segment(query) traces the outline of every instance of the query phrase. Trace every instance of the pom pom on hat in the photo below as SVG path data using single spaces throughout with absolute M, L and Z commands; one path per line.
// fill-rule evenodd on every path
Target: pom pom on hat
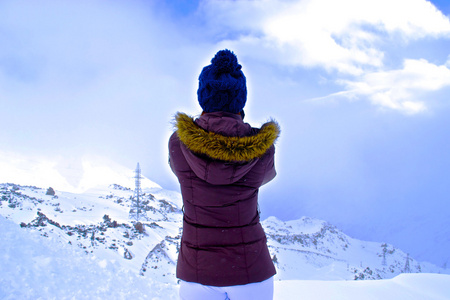
M 246 86 L 246 78 L 241 70 L 242 66 L 238 63 L 236 55 L 231 51 L 227 49 L 218 51 L 211 61 L 211 65 L 204 67 L 199 77 L 198 100 L 201 107 L 206 112 L 224 111 L 238 114 L 245 107 L 247 93 Z
M 231 73 L 237 70 L 240 65 L 239 65 L 237 61 L 237 57 L 234 54 L 234 53 L 228 50 L 220 50 L 220 51 L 216 53 L 216 54 L 213 59 L 212 57 L 211 63 L 213 71 L 216 74 L 227 73 Z

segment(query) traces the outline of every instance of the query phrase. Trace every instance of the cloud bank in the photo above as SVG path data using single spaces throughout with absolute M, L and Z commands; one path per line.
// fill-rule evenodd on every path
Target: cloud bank
M 208 27 L 217 29 L 211 33 L 221 37 L 223 45 L 231 45 L 245 55 L 258 57 L 262 60 L 277 64 L 305 68 L 322 69 L 337 78 L 335 82 L 343 87 L 344 91 L 334 96 L 368 99 L 374 106 L 414 114 L 426 110 L 427 106 L 425 99 L 416 97 L 417 93 L 432 91 L 450 86 L 449 64 L 445 62 L 438 64 L 431 62 L 425 53 L 418 59 L 405 57 L 400 67 L 386 63 L 393 49 L 416 44 L 425 39 L 450 39 L 450 20 L 431 3 L 424 0 L 373 1 L 343 0 L 344 1 L 322 0 L 281 1 L 264 0 L 262 1 L 203 1 L 201 8 L 202 13 L 207 17 Z M 233 33 L 227 37 L 220 33 L 224 31 Z

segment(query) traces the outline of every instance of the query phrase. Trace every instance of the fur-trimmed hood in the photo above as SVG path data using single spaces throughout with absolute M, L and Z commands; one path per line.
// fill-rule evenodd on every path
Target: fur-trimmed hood
M 195 153 L 205 155 L 211 158 L 228 162 L 243 162 L 258 158 L 264 155 L 270 147 L 274 144 L 280 133 L 279 125 L 274 121 L 267 122 L 259 129 L 252 128 L 247 124 L 241 121 L 243 129 L 239 128 L 239 120 L 231 117 L 228 113 L 226 117 L 237 121 L 231 126 L 236 132 L 225 132 L 225 134 L 217 133 L 223 131 L 219 127 L 216 132 L 214 129 L 210 131 L 206 130 L 199 124 L 208 122 L 197 121 L 185 114 L 178 112 L 175 117 L 177 133 L 180 140 L 188 149 Z M 239 136 L 239 133 L 248 133 L 243 136 Z M 218 116 L 213 113 L 208 115 Z
M 183 113 L 176 113 L 175 120 L 176 133 L 181 143 L 181 150 L 187 162 L 194 173 L 200 178 L 212 184 L 230 184 L 235 182 L 241 178 L 251 170 L 258 162 L 273 146 L 279 135 L 280 131 L 278 124 L 274 121 L 267 122 L 260 129 L 256 128 L 252 128 L 249 124 L 243 122 L 239 115 L 223 112 L 214 112 L 212 113 L 206 113 L 196 120 Z

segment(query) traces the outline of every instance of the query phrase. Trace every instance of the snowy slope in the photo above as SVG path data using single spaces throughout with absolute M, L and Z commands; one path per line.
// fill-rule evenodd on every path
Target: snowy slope
M 116 261 L 130 271 L 155 278 L 163 282 L 176 282 L 175 269 L 180 240 L 182 223 L 181 200 L 179 193 L 167 191 L 160 188 L 146 188 L 141 198 L 143 209 L 140 217 L 141 227 L 137 227 L 131 215 L 133 189 L 114 184 L 104 189 L 92 189 L 84 193 L 72 193 L 57 191 L 55 196 L 46 195 L 46 189 L 12 184 L 0 184 L 0 214 L 12 220 L 27 230 L 36 231 L 51 239 L 83 249 L 85 253 L 110 261 Z M 299 279 L 338 280 L 383 279 L 392 278 L 404 272 L 448 273 L 448 271 L 430 264 L 416 261 L 405 253 L 391 245 L 353 239 L 327 222 L 305 217 L 298 220 L 283 222 L 271 216 L 262 222 L 267 235 L 269 248 L 277 269 L 276 279 L 287 280 Z
M 35 232 L 23 229 L 13 222 L 0 216 L 0 275 L 0 299 L 155 299 L 177 299 L 178 287 L 173 283 L 163 283 L 151 278 L 140 276 L 123 268 L 118 263 L 87 255 L 79 249 L 42 236 Z M 432 300 L 441 300 L 450 299 L 450 276 L 438 274 L 403 274 L 393 279 L 387 280 L 365 281 L 331 281 L 291 280 L 275 281 L 275 300 L 296 299 L 311 299 L 320 300 L 324 299 L 347 300 L 373 299 L 394 300 L 404 299 L 413 300 L 425 299 Z
M 284 299 L 341 300 L 424 300 L 443 300 L 450 299 L 450 275 L 434 274 L 403 274 L 389 280 L 359 281 L 348 281 L 288 280 L 275 282 L 275 299 L 279 300 Z
M 431 273 L 448 273 L 448 271 L 425 262 L 418 262 L 399 249 L 389 244 L 363 241 L 351 238 L 335 227 L 327 222 L 306 217 L 296 220 L 285 222 L 279 220 L 274 217 L 270 217 L 262 222 L 268 238 L 269 249 L 274 258 L 278 271 L 276 278 L 284 280 L 291 279 L 345 280 L 384 279 L 391 278 L 402 273 L 426 272 Z
M 0 217 L 0 275 L 0 299 L 177 299 L 177 292 L 174 284 L 165 284 L 152 279 L 144 277 L 125 269 L 116 261 L 85 254 L 81 249 L 61 243 L 57 240 L 46 238 L 35 232 L 24 230 L 10 220 Z
M 152 299 L 176 299 L 177 289 L 175 268 L 181 234 L 182 218 L 182 204 L 180 194 L 162 189 L 156 185 L 144 188 L 141 200 L 143 207 L 139 222 L 134 221 L 132 211 L 133 189 L 116 184 L 105 187 L 98 186 L 82 193 L 74 193 L 56 190 L 56 195 L 46 195 L 47 189 L 13 184 L 0 184 L 1 246 L 1 274 L 6 274 L 0 281 L 2 295 L 8 299 L 29 298 L 35 294 L 45 298 L 84 297 L 87 289 L 94 298 L 102 298 L 106 295 L 116 299 L 143 298 L 145 294 Z M 362 289 L 362 293 L 377 285 L 351 285 L 340 280 L 381 279 L 393 278 L 403 272 L 444 273 L 449 271 L 409 258 L 405 253 L 391 245 L 353 239 L 325 221 L 307 218 L 286 222 L 271 217 L 263 221 L 268 239 L 269 249 L 277 268 L 276 285 L 283 288 L 277 291 L 278 299 L 286 299 L 283 293 L 293 289 L 297 292 L 307 279 L 312 286 L 325 284 L 322 280 L 334 280 L 342 283 L 331 283 L 328 289 L 345 290 Z M 383 281 L 382 285 L 393 286 L 404 285 L 403 293 L 410 293 L 409 279 L 399 279 L 392 281 Z M 424 284 L 431 286 L 434 281 L 423 275 Z M 449 277 L 443 276 L 435 281 L 445 281 Z M 64 291 L 54 291 L 60 286 Z M 142 288 L 139 293 L 133 287 Z
M 179 194 L 157 188 L 151 189 L 144 189 L 140 199 L 145 211 L 141 213 L 140 228 L 130 216 L 130 209 L 132 202 L 133 190 L 114 184 L 103 190 L 99 189 L 80 194 L 57 191 L 55 196 L 46 195 L 46 190 L 31 186 L 25 187 L 9 184 L 0 184 L 0 214 L 20 225 L 24 230 L 37 231 L 42 235 L 63 244 L 68 244 L 80 249 L 92 256 L 104 260 L 118 263 L 124 268 L 136 274 L 142 273 L 147 256 L 164 241 L 166 247 L 170 248 L 166 256 L 170 257 L 172 263 L 169 268 L 154 268 L 150 275 L 160 280 L 165 279 L 172 282 L 177 281 L 174 274 L 177 252 L 177 247 L 181 229 L 181 215 Z

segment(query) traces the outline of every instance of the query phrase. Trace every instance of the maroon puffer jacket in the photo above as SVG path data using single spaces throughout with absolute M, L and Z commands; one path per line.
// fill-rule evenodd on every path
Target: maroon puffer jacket
M 273 276 L 276 272 L 267 247 L 265 234 L 259 221 L 258 204 L 258 190 L 260 186 L 273 179 L 276 174 L 274 166 L 274 143 L 279 134 L 279 126 L 274 122 L 268 122 L 259 129 L 253 128 L 248 124 L 243 122 L 239 115 L 223 112 L 205 113 L 195 120 L 182 113 L 176 114 L 176 124 L 177 130 L 171 137 L 169 143 L 170 164 L 180 183 L 184 206 L 183 232 L 177 266 L 177 277 L 186 281 L 215 286 L 224 286 L 239 285 L 263 281 Z

